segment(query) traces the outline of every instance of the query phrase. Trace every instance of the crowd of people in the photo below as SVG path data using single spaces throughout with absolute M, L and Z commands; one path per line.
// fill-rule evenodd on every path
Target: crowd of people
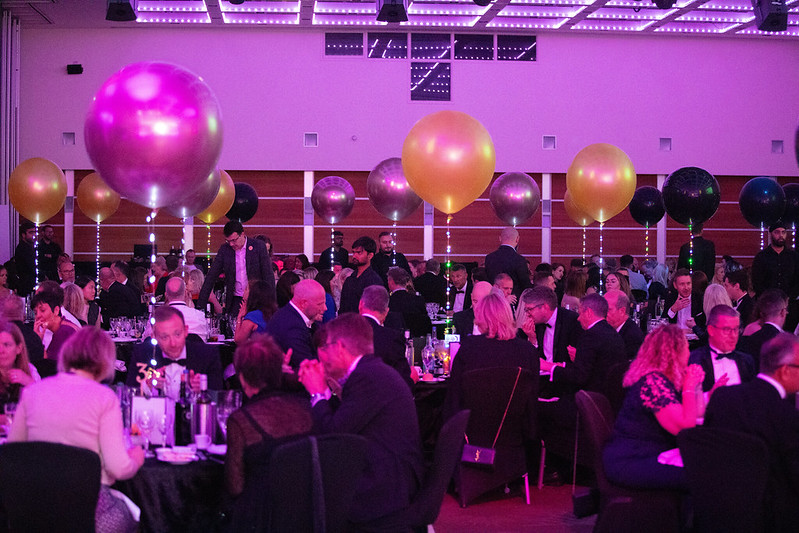
M 694 227 L 693 254 L 663 264 L 626 255 L 532 266 L 517 250 L 520 234 L 512 227 L 500 231 L 498 248 L 477 265 L 454 263 L 446 270 L 437 259 L 409 260 L 396 249 L 390 232 L 356 238 L 348 251 L 341 231 L 313 265 L 307 256 L 274 257 L 268 237 L 249 237 L 240 222 L 230 221 L 223 228 L 225 240 L 205 273 L 192 251 L 158 258 L 149 268 L 118 261 L 99 270 L 99 279 L 75 275 L 75 266 L 53 240 L 52 228 L 45 227 L 38 248 L 40 281 L 25 266 L 33 254 L 31 226 L 22 224 L 15 267 L 0 269 L 0 394 L 7 403 L 19 403 L 10 440 L 55 440 L 94 450 L 103 457 L 103 486 L 133 475 L 143 462 L 142 450 L 123 448 L 117 399 L 99 384 L 113 375 L 114 348 L 105 332 L 112 318 L 153 314 L 147 340 L 135 346 L 125 377 L 129 387 L 146 388 L 146 369 L 161 369 L 163 378 L 156 386 L 167 396 L 178 397 L 183 367 L 189 369 L 189 386 L 197 391 L 203 374 L 212 390 L 228 386 L 217 348 L 208 343 L 207 313 L 229 316 L 235 331 L 234 369 L 248 402 L 230 418 L 225 479 L 238 523 L 251 523 L 247 508 L 261 487 L 270 451 L 286 439 L 315 432 L 354 433 L 366 437 L 368 466 L 358 485 L 349 521 L 358 528 L 380 530 L 382 519 L 409 505 L 424 478 L 419 428 L 412 392 L 422 373 L 405 358 L 404 330 L 417 339 L 433 332 L 427 304 L 438 304 L 460 339 L 460 350 L 453 360 L 444 411 L 445 419 L 463 408 L 463 374 L 471 370 L 500 367 L 521 368 L 541 377 L 528 399 L 526 438 L 533 448 L 541 440 L 568 444 L 550 447 L 552 479 L 562 475 L 574 443 L 577 390 L 605 394 L 617 415 L 614 433 L 604 451 L 604 467 L 610 481 L 631 488 L 689 490 L 683 468 L 659 463 L 660 454 L 676 447 L 676 434 L 700 421 L 706 404 L 705 425 L 722 425 L 758 435 L 769 447 L 775 486 L 782 492 L 769 506 L 768 523 L 785 532 L 783 514 L 799 511 L 799 414 L 783 399 L 799 391 L 799 342 L 793 329 L 799 320 L 799 255 L 786 244 L 786 228 L 778 223 L 769 227 L 770 241 L 748 269 L 728 256 L 717 265 L 715 247 Z M 104 491 L 97 523 L 119 524 L 125 511 Z M 767 409 L 780 420 L 781 430 L 765 429 L 756 418 Z M 21 296 L 28 296 L 35 320 L 27 324 Z M 99 406 L 96 410 L 70 408 L 83 397 Z M 82 434 L 69 434 L 64 424 L 81 422 Z M 760 394 L 764 402 L 747 401 Z

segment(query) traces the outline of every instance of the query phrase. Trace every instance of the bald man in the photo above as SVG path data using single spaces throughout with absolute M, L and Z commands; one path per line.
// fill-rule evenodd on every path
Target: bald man
M 136 298 L 135 294 L 123 285 L 116 281 L 114 274 L 110 268 L 106 267 L 100 269 L 98 281 L 101 287 L 101 291 L 98 300 L 102 311 L 103 327 L 108 330 L 110 318 L 121 317 L 134 317 L 138 315 L 141 309 L 141 301 Z
M 474 308 L 483 298 L 491 292 L 493 287 L 489 282 L 481 281 L 474 284 L 471 294 L 471 307 L 462 311 L 455 313 L 453 317 L 453 322 L 457 333 L 462 336 L 471 335 L 480 335 L 481 333 L 474 324 Z
M 183 316 L 185 325 L 188 329 L 188 333 L 198 335 L 202 340 L 206 340 L 209 334 L 207 321 L 203 311 L 188 306 L 185 282 L 182 278 L 176 276 L 167 280 L 165 287 L 165 300 L 167 305 L 174 307 L 180 311 Z
M 639 325 L 629 318 L 630 301 L 625 293 L 617 289 L 606 291 L 604 297 L 608 304 L 608 310 L 606 319 L 609 325 L 615 329 L 622 337 L 624 341 L 628 360 L 631 361 L 635 358 L 644 339 L 644 335 L 642 330 Z
M 513 281 L 513 294 L 518 297 L 525 289 L 531 287 L 529 268 L 525 259 L 516 251 L 519 241 L 519 234 L 516 228 L 508 227 L 503 229 L 500 235 L 500 245 L 497 250 L 487 255 L 485 259 L 485 266 L 489 280 L 492 284 L 499 273 L 508 274 Z
M 271 334 L 284 351 L 292 350 L 290 364 L 293 369 L 298 369 L 301 362 L 307 359 L 316 359 L 316 353 L 312 343 L 312 335 L 315 330 L 314 324 L 320 321 L 326 309 L 325 292 L 322 286 L 314 280 L 301 280 L 294 288 L 292 300 L 285 306 L 276 312 L 267 324 L 267 332 Z

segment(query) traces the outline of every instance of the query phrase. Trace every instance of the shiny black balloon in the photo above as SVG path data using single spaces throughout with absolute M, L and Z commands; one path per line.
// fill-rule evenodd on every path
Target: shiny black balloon
M 648 186 L 642 186 L 636 190 L 628 207 L 631 215 L 636 222 L 645 227 L 651 227 L 655 225 L 662 219 L 665 214 L 666 210 L 662 194 L 656 187 Z
M 237 220 L 243 223 L 251 219 L 256 214 L 258 207 L 258 197 L 256 191 L 251 185 L 244 183 L 235 183 L 235 198 L 232 206 L 225 216 L 231 220 Z
M 744 218 L 752 225 L 758 228 L 765 227 L 781 219 L 785 210 L 786 202 L 784 190 L 775 179 L 767 177 L 756 177 L 748 181 L 741 190 L 739 196 L 739 205 Z
M 720 203 L 720 186 L 714 176 L 705 170 L 697 167 L 684 167 L 677 170 L 667 177 L 662 190 L 663 198 L 667 214 L 677 222 L 687 226 L 705 222 L 711 218 L 716 212 Z
M 783 186 L 783 190 L 786 198 L 786 205 L 782 220 L 782 222 L 791 227 L 799 226 L 799 183 L 790 183 Z

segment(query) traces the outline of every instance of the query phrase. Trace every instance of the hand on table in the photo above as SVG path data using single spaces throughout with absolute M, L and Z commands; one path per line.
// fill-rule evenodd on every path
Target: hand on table
M 687 328 L 693 329 L 696 325 L 696 322 L 694 318 L 693 317 L 686 319 L 686 324 Z

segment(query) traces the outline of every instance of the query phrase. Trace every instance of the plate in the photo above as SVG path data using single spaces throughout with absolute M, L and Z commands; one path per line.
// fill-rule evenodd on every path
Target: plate
M 422 379 L 419 381 L 427 383 L 436 382 L 441 382 L 446 381 L 446 378 L 438 377 L 434 377 L 432 378 Z
M 177 447 L 173 448 L 158 448 L 155 450 L 158 460 L 164 462 L 177 465 L 184 465 L 189 463 L 198 459 L 198 457 L 194 451 L 187 447 Z
M 226 455 L 227 449 L 226 444 L 213 444 L 208 447 L 207 452 L 213 455 L 218 455 L 222 456 Z

